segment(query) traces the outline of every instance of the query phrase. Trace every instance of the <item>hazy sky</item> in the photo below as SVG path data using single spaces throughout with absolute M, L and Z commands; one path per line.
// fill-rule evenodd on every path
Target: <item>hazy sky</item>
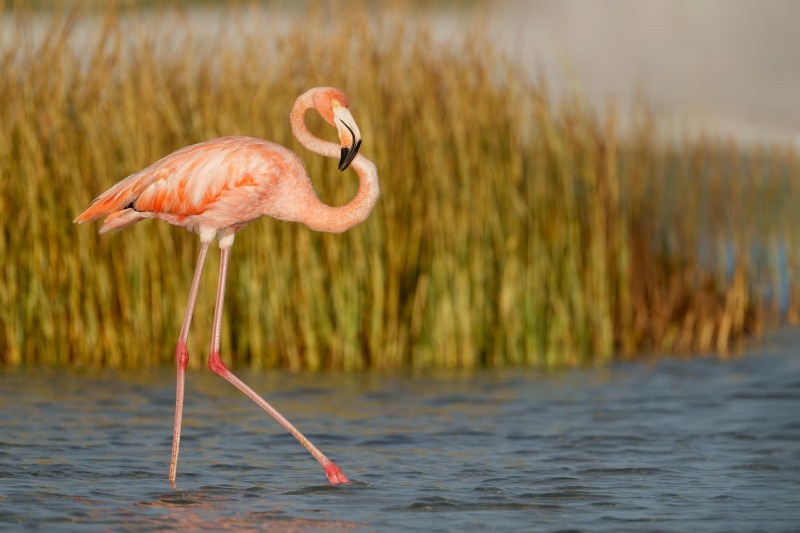
M 591 99 L 600 103 L 612 98 L 620 102 L 628 101 L 640 89 L 663 121 L 693 131 L 703 128 L 711 132 L 732 133 L 742 141 L 761 140 L 800 142 L 800 1 L 788 0 L 502 0 L 492 3 L 490 28 L 497 42 L 532 67 L 543 64 L 552 80 L 564 71 L 564 64 L 570 65 Z

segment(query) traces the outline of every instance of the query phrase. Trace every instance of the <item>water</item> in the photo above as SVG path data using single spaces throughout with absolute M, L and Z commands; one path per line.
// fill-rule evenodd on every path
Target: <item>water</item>
M 758 352 L 728 363 L 710 359 L 672 360 L 546 374 L 522 370 L 416 376 L 264 374 L 242 372 L 242 377 L 277 406 L 355 481 L 348 485 L 330 486 L 319 466 L 295 440 L 229 384 L 208 371 L 189 373 L 178 487 L 174 490 L 166 480 L 170 452 L 174 377 L 171 370 L 87 373 L 22 370 L 0 372 L 0 529 L 53 531 L 250 530 L 285 531 L 404 531 L 800 531 L 800 332 L 786 331 L 774 337 Z

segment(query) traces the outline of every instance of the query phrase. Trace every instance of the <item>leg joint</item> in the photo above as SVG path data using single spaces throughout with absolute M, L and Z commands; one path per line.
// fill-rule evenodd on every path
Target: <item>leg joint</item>
M 212 353 L 209 358 L 208 366 L 211 370 L 220 375 L 223 375 L 229 372 L 226 366 L 222 360 L 218 353 Z
M 176 347 L 175 353 L 177 365 L 184 370 L 187 368 L 189 360 L 189 355 L 188 350 L 185 343 L 180 342 Z

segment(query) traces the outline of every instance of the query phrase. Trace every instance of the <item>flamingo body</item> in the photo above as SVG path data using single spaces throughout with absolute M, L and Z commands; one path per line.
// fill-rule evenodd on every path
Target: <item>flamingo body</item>
M 76 224 L 106 217 L 99 233 L 123 229 L 144 219 L 155 218 L 200 234 L 201 246 L 181 331 L 176 348 L 177 380 L 175 421 L 169 479 L 175 483 L 182 416 L 185 374 L 189 356 L 186 345 L 201 274 L 209 244 L 217 236 L 221 252 L 220 271 L 208 367 L 244 392 L 295 436 L 323 466 L 329 480 L 334 484 L 348 481 L 336 465 L 328 459 L 276 410 L 228 370 L 219 355 L 221 320 L 228 263 L 235 233 L 263 215 L 286 221 L 300 222 L 317 231 L 341 232 L 364 220 L 368 216 L 379 196 L 376 166 L 358 152 L 361 143 L 360 132 L 349 110 L 349 102 L 340 90 L 322 87 L 309 90 L 297 99 L 290 116 L 293 134 L 306 148 L 329 157 L 340 157 L 339 170 L 345 170 L 351 163 L 360 178 L 359 189 L 354 199 L 345 206 L 333 207 L 323 204 L 316 195 L 302 162 L 296 154 L 284 147 L 268 141 L 249 137 L 223 137 L 183 148 L 119 182 L 97 198 L 90 207 L 75 219 Z M 337 128 L 341 145 L 322 140 L 312 135 L 305 126 L 304 115 L 308 109 L 316 109 L 326 121 Z
M 303 198 L 314 195 L 312 186 L 297 155 L 285 148 L 269 141 L 248 137 L 223 137 L 183 148 L 165 157 L 147 168 L 124 179 L 99 197 L 92 206 L 77 218 L 78 223 L 113 214 L 100 229 L 100 233 L 117 230 L 147 218 L 153 218 L 184 227 L 200 234 L 212 229 L 218 230 L 247 223 L 264 215 L 288 221 L 297 221 Z

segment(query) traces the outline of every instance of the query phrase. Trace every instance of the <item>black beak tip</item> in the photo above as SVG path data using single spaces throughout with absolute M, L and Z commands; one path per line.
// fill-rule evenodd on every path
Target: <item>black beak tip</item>
M 346 147 L 341 147 L 341 154 L 340 161 L 338 167 L 338 171 L 344 171 L 349 165 L 348 157 L 350 149 Z
M 342 147 L 340 161 L 338 167 L 338 171 L 343 171 L 347 169 L 357 154 L 361 144 L 361 140 L 359 140 L 351 147 Z

